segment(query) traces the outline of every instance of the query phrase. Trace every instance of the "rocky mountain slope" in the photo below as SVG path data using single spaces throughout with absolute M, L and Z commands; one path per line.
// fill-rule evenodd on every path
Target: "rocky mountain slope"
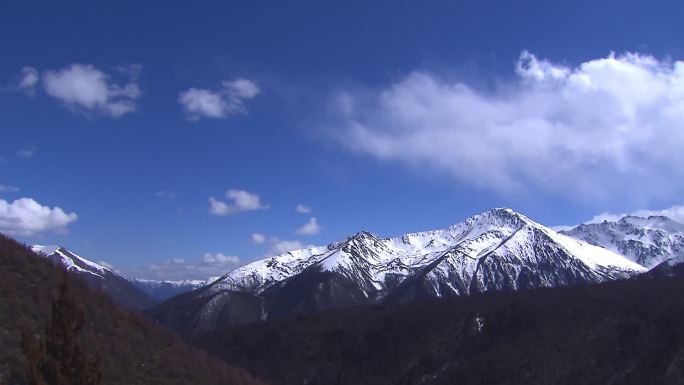
M 35 245 L 31 247 L 32 251 L 47 258 L 54 263 L 64 267 L 68 271 L 81 277 L 92 287 L 103 291 L 110 295 L 116 302 L 127 309 L 136 310 L 140 310 L 148 308 L 159 302 L 142 290 L 135 286 L 126 279 L 107 267 L 84 258 L 60 246 L 51 246 Z
M 594 245 L 600 246 L 619 254 L 649 269 L 669 260 L 684 260 L 684 225 L 663 216 L 651 216 L 646 218 L 633 216 L 626 216 L 617 221 L 605 221 L 597 223 L 582 224 L 570 230 L 560 232 L 566 235 L 580 239 Z
M 285 315 L 362 304 L 407 302 L 422 298 L 457 296 L 478 293 L 604 282 L 629 277 L 645 271 L 644 267 L 613 252 L 555 232 L 510 209 L 495 209 L 468 218 L 463 222 L 445 229 L 409 234 L 393 238 L 380 238 L 367 232 L 360 232 L 344 240 L 327 246 L 294 251 L 251 263 L 233 271 L 206 287 L 174 298 L 152 309 L 150 313 L 155 319 L 174 328 L 194 333 L 236 323 L 273 318 Z

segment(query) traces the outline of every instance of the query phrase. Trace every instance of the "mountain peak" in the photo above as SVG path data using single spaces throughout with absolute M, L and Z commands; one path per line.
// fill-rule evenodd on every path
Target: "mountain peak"
M 109 268 L 84 258 L 59 245 L 33 245 L 31 248 L 33 252 L 44 256 L 62 265 L 69 271 L 73 270 L 94 275 L 102 278 L 105 273 L 116 274 Z
M 34 253 L 41 254 L 47 256 L 54 254 L 58 249 L 62 249 L 62 247 L 58 245 L 34 245 L 30 247 Z
M 499 227 L 515 227 L 519 228 L 527 225 L 531 225 L 535 227 L 544 227 L 529 219 L 529 218 L 524 215 L 509 208 L 496 208 L 471 216 L 463 222 L 475 229 L 479 228 L 483 230 L 488 228 Z M 462 224 L 459 224 L 452 227 L 457 227 Z

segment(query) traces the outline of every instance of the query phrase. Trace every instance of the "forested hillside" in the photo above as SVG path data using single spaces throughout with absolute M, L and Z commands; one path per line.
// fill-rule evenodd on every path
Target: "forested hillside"
M 275 384 L 289 385 L 308 384 L 555 384 L 614 384 L 683 384 L 684 379 L 684 281 L 680 277 L 650 280 L 632 280 L 593 285 L 492 294 L 419 302 L 413 304 L 360 307 L 288 318 L 226 329 L 206 334 L 197 341 L 201 346 L 249 369 Z
M 241 369 L 224 363 L 185 343 L 182 339 L 141 317 L 130 313 L 118 307 L 104 294 L 94 292 L 79 278 L 69 275 L 67 279 L 73 301 L 83 312 L 84 322 L 82 330 L 78 336 L 80 346 L 87 355 L 99 361 L 103 376 L 103 385 L 190 385 L 233 384 L 248 385 L 261 383 Z M 25 360 L 20 347 L 22 329 L 26 329 L 34 336 L 44 338 L 45 327 L 51 318 L 51 306 L 64 275 L 61 270 L 48 261 L 33 254 L 30 249 L 0 234 L 0 384 L 6 385 L 25 384 Z

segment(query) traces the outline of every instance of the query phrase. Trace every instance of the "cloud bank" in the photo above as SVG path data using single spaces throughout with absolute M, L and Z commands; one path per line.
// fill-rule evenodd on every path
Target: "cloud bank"
M 635 53 L 609 56 L 585 62 L 574 67 L 553 63 L 523 51 L 515 67 L 516 78 L 491 92 L 480 91 L 464 83 L 445 79 L 427 71 L 417 71 L 381 89 L 339 92 L 334 98 L 331 118 L 334 134 L 344 146 L 360 154 L 366 154 L 383 161 L 399 162 L 418 169 L 427 168 L 439 175 L 463 183 L 505 194 L 535 189 L 584 200 L 605 200 L 617 194 L 642 203 L 673 196 L 684 191 L 684 83 L 684 62 L 663 60 Z
M 4 185 L 0 184 L 0 192 L 6 192 L 8 193 L 17 192 L 21 190 L 17 187 L 12 185 Z
M 10 202 L 0 199 L 0 232 L 15 236 L 29 236 L 41 233 L 50 232 L 63 233 L 67 231 L 68 225 L 76 221 L 78 217 L 75 213 L 66 213 L 61 208 L 45 206 L 30 198 L 20 198 Z

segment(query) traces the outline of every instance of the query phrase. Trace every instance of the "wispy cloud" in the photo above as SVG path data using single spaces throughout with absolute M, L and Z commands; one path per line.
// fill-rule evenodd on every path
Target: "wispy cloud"
M 177 194 L 175 192 L 168 190 L 161 190 L 163 191 L 159 191 L 156 193 L 155 194 L 157 197 L 164 198 L 171 200 L 175 200 L 177 198 Z
M 165 261 L 153 264 L 149 266 L 133 268 L 127 270 L 125 275 L 141 278 L 163 280 L 187 280 L 192 279 L 203 280 L 212 277 L 224 275 L 239 266 L 242 262 L 238 256 L 224 254 L 219 252 L 215 253 L 206 253 L 199 257 L 191 260 L 187 260 L 183 258 L 172 258 Z
M 333 99 L 333 113 L 329 117 L 330 132 L 352 151 L 386 161 L 399 162 L 421 170 L 428 169 L 459 182 L 505 194 L 533 189 L 589 200 L 604 200 L 619 193 L 636 202 L 646 202 L 684 192 L 684 129 L 684 62 L 662 60 L 646 55 L 628 53 L 590 60 L 573 67 L 553 63 L 523 51 L 515 68 L 517 78 L 491 91 L 481 91 L 461 82 L 451 80 L 426 71 L 417 71 L 381 89 L 339 92 Z
M 227 80 L 222 82 L 220 87 L 216 90 L 196 88 L 191 88 L 180 93 L 178 100 L 185 112 L 188 119 L 193 121 L 203 118 L 225 118 L 232 115 L 243 114 L 247 114 L 247 109 L 245 105 L 245 101 L 253 98 L 259 94 L 260 90 L 254 81 L 247 79 L 239 78 L 234 80 Z
M 252 233 L 250 239 L 251 242 L 255 244 L 262 244 L 266 242 L 266 237 L 264 234 L 258 233 Z
M 34 156 L 38 150 L 37 146 L 34 146 L 26 148 L 17 151 L 17 156 L 25 158 L 30 158 Z
M 10 185 L 4 185 L 0 184 L 0 192 L 6 192 L 10 193 L 13 192 L 17 192 L 21 190 L 18 187 Z
M 238 213 L 248 211 L 267 209 L 269 206 L 262 203 L 259 195 L 243 190 L 231 189 L 225 192 L 225 197 L 231 200 L 231 203 L 227 203 L 210 196 L 209 201 L 210 205 L 209 212 L 214 215 L 224 216 Z
M 11 84 L 7 85 L 0 86 L 0 92 L 22 92 L 32 96 L 35 94 L 36 89 L 39 82 L 40 78 L 39 72 L 35 68 L 28 66 L 22 68 L 20 75 L 17 77 L 16 82 Z
M 27 66 L 23 68 L 22 67 L 21 76 L 17 85 L 17 89 L 26 93 L 30 95 L 35 95 L 36 87 L 39 81 L 40 77 L 39 73 L 35 68 Z
M 303 249 L 307 247 L 314 247 L 313 245 L 309 245 L 305 246 L 301 241 L 295 240 L 281 240 L 277 238 L 271 238 L 271 247 L 269 251 L 269 255 L 276 255 L 288 252 L 290 251 Z
M 302 213 L 304 214 L 312 212 L 310 207 L 300 203 L 295 208 L 295 209 L 298 213 Z
M 267 255 L 276 255 L 295 250 L 314 247 L 316 245 L 309 244 L 305 244 L 298 240 L 285 240 L 275 236 L 267 236 L 261 233 L 252 233 L 250 239 L 253 244 L 266 244 L 270 245 Z

